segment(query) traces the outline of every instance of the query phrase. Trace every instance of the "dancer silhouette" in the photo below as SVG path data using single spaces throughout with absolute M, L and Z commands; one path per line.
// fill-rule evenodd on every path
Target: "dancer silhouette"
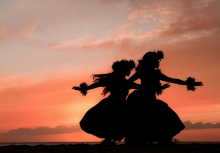
M 138 66 L 136 68 L 136 72 L 133 76 L 129 78 L 129 81 L 134 81 L 140 78 L 141 82 L 141 87 L 137 90 L 133 91 L 127 98 L 127 114 L 127 122 L 125 138 L 125 142 L 129 144 L 144 144 L 148 142 L 151 143 L 156 140 L 159 143 L 171 143 L 172 138 L 182 130 L 185 128 L 184 125 L 176 113 L 164 102 L 156 99 L 156 94 L 161 94 L 161 87 L 160 80 L 177 84 L 183 85 L 187 85 L 188 90 L 195 90 L 195 86 L 202 86 L 202 82 L 195 82 L 195 79 L 190 77 L 185 81 L 168 77 L 161 72 L 159 68 L 159 64 L 161 59 L 163 59 L 163 52 L 161 51 L 153 52 L 147 52 L 139 62 Z M 165 84 L 164 87 L 165 88 L 169 87 L 169 84 Z
M 114 141 L 121 141 L 125 135 L 124 124 L 125 126 L 124 119 L 125 116 L 124 107 L 126 104 L 126 98 L 130 89 L 136 89 L 141 86 L 131 81 L 126 80 L 125 76 L 129 76 L 131 71 L 135 66 L 134 60 L 126 61 L 128 60 L 115 61 L 112 66 L 113 72 L 106 74 L 99 74 L 93 75 L 94 83 L 88 86 L 84 82 L 78 87 L 74 86 L 73 89 L 81 91 L 85 96 L 88 90 L 93 89 L 99 87 L 104 87 L 103 93 L 101 94 L 106 95 L 109 91 L 110 95 L 108 97 L 102 100 L 96 105 L 86 112 L 80 123 L 81 128 L 86 132 L 94 135 L 100 138 L 104 138 L 103 143 L 111 143 Z

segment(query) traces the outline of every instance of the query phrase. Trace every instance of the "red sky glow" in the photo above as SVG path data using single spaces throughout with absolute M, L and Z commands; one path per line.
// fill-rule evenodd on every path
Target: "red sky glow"
M 220 95 L 220 42 L 220 0 L 214 0 L 94 0 L 90 1 L 84 0 L 49 0 L 45 1 L 29 0 L 9 0 L 0 2 L 0 119 L 0 142 L 41 142 L 45 141 L 82 142 L 101 141 L 99 139 L 82 131 L 79 126 L 79 122 L 87 110 L 99 102 L 103 97 L 101 88 L 90 90 L 85 98 L 79 92 L 70 89 L 82 82 L 92 83 L 92 74 L 111 72 L 111 64 L 117 60 L 126 59 L 132 59 L 136 62 L 148 51 L 163 50 L 164 58 L 160 64 L 160 68 L 165 75 L 184 80 L 189 76 L 195 77 L 196 81 L 202 81 L 204 86 L 197 88 L 195 92 L 189 91 L 183 86 L 172 84 L 170 88 L 166 90 L 157 98 L 166 102 L 179 116 L 185 124 L 188 120 L 193 124 L 200 122 L 197 127 L 193 125 L 176 136 L 180 141 L 220 141 Z M 207 127 L 205 123 L 212 123 L 211 127 Z

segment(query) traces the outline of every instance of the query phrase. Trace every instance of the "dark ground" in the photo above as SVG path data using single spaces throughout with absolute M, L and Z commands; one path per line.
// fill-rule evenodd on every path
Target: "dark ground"
M 123 144 L 124 145 L 103 145 L 99 144 L 95 145 L 80 144 L 76 144 L 74 145 L 41 145 L 33 146 L 23 145 L 17 146 L 13 145 L 9 146 L 1 146 L 0 149 L 0 153 L 220 153 L 220 144 L 184 144 L 164 145 L 150 144 L 142 146 L 131 146 Z

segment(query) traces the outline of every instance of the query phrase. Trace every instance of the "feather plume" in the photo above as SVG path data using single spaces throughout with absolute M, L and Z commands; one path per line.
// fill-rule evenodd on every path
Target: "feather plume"
M 80 84 L 80 90 L 83 96 L 86 96 L 88 87 L 88 85 L 84 82 Z
M 195 82 L 195 78 L 189 77 L 188 77 L 186 81 L 187 83 L 187 90 L 190 90 L 195 91 L 196 88 L 194 86 Z

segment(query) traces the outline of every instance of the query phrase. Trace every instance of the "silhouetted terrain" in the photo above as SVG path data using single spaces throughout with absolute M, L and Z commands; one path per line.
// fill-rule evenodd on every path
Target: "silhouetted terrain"
M 28 152 L 35 153 L 86 153 L 219 153 L 220 151 L 220 144 L 187 144 L 165 145 L 157 145 L 153 144 L 141 146 L 129 145 L 103 145 L 97 144 L 99 145 L 76 144 L 78 145 L 57 145 L 49 146 L 45 145 L 29 146 L 6 146 L 0 147 L 0 152 L 3 153 L 10 153 L 14 152 L 19 153 L 30 153 Z

